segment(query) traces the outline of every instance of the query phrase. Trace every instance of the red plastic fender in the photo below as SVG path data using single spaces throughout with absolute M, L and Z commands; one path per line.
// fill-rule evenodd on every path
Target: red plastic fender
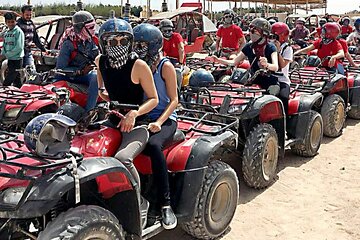
M 299 99 L 289 99 L 288 110 L 288 115 L 293 115 L 299 112 L 298 111 L 298 110 L 300 102 Z

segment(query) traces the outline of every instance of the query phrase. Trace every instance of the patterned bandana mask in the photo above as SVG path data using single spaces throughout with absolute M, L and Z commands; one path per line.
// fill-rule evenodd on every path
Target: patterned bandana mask
M 95 36 L 96 21 L 92 21 L 88 23 L 87 23 L 82 29 L 80 33 L 76 33 L 73 26 L 70 27 L 66 29 L 59 42 L 59 49 L 60 49 L 64 41 L 69 38 L 72 41 L 83 41 L 83 42 L 87 41 L 91 41 L 92 37 Z
M 148 53 L 148 46 L 144 46 L 140 47 L 136 47 L 134 48 L 134 52 L 138 55 L 140 59 L 144 60 L 146 57 Z
M 114 68 L 119 69 L 124 65 L 125 65 L 128 59 L 129 54 L 130 42 L 127 45 L 123 46 L 122 45 L 116 46 L 110 47 L 112 46 L 106 46 L 105 48 L 106 52 L 109 57 L 109 62 L 111 67 Z

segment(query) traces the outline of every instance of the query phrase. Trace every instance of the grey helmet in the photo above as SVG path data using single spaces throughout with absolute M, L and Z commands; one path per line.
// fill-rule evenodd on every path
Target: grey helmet
M 74 29 L 74 31 L 79 34 L 85 25 L 86 24 L 91 22 L 95 20 L 93 16 L 90 12 L 86 11 L 77 11 L 72 17 L 72 22 Z

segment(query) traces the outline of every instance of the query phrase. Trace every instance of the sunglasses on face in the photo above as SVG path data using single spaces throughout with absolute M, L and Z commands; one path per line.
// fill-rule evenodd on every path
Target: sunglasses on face
M 279 40 L 279 36 L 277 34 L 273 34 L 269 36 L 269 39 L 272 40 L 277 40 L 278 41 Z
M 166 34 L 167 33 L 172 33 L 174 31 L 172 29 L 168 29 L 166 30 L 162 30 L 162 32 Z
M 137 48 L 144 48 L 148 46 L 148 43 L 140 41 L 136 42 L 134 42 L 134 47 Z
M 232 16 L 230 15 L 225 15 L 224 18 L 232 18 Z
M 124 36 L 118 37 L 120 36 L 111 36 L 106 39 L 108 45 L 112 47 L 119 46 L 119 45 L 124 46 L 128 45 L 130 40 L 129 41 L 128 37 Z

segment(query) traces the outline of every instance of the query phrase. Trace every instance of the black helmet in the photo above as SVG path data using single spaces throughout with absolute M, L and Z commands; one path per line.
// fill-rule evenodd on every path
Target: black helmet
M 322 28 L 323 25 L 327 23 L 327 20 L 323 18 L 322 17 L 319 21 L 319 24 Z
M 269 22 L 266 19 L 262 18 L 255 18 L 250 24 L 250 28 L 257 28 L 255 29 L 260 30 L 260 33 L 265 36 L 266 36 L 270 35 L 271 31 L 271 26 Z
M 164 19 L 160 21 L 160 25 L 159 26 L 160 30 L 164 29 L 165 28 L 174 28 L 174 26 L 171 20 L 167 19 Z
M 310 67 L 317 67 L 321 65 L 321 61 L 319 57 L 314 55 L 312 55 L 308 57 L 305 62 L 304 65 Z
M 271 24 L 270 25 L 276 24 L 274 23 L 278 22 L 274 19 L 270 19 L 267 21 Z
M 72 22 L 74 29 L 74 30 L 76 33 L 80 33 L 82 29 L 85 25 L 86 24 L 91 22 L 94 21 L 94 17 L 93 16 L 90 12 L 86 11 L 77 11 L 72 17 Z
M 227 9 L 225 10 L 223 15 L 231 15 L 234 19 L 235 15 L 234 11 L 230 9 Z

